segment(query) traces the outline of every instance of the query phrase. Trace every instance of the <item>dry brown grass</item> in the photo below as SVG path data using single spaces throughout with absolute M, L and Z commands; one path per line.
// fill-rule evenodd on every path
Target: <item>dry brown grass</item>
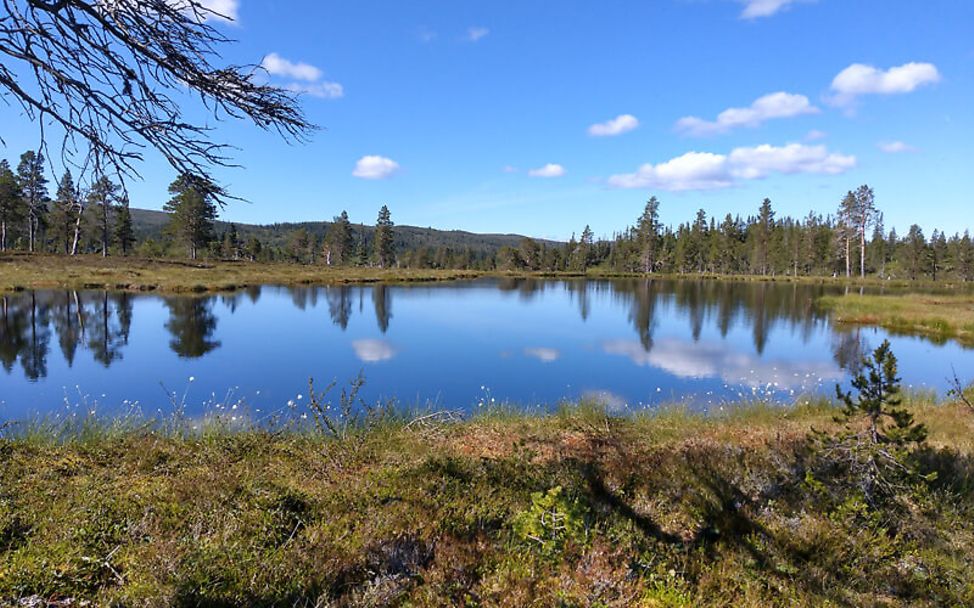
M 325 285 L 349 283 L 442 281 L 474 278 L 483 275 L 475 271 L 388 269 L 349 267 L 337 268 L 324 266 L 277 263 L 225 262 L 193 262 L 173 260 L 90 256 L 73 257 L 46 255 L 2 254 L 0 258 L 0 292 L 28 289 L 62 288 L 81 289 L 104 289 L 134 291 L 201 292 L 233 291 L 247 286 L 276 284 L 285 285 Z

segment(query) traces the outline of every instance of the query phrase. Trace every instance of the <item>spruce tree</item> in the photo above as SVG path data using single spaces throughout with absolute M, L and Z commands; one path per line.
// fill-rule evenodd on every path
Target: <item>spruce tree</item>
M 650 273 L 654 271 L 657 261 L 660 228 L 659 223 L 659 207 L 660 203 L 656 197 L 652 196 L 647 202 L 643 212 L 638 221 L 637 233 L 636 237 L 639 249 L 640 261 L 643 272 Z
M 55 250 L 62 249 L 64 254 L 70 254 L 73 234 L 79 208 L 79 195 L 70 170 L 66 170 L 59 183 L 51 215 L 51 225 L 53 229 Z
M 393 225 L 390 212 L 387 206 L 383 205 L 379 212 L 375 230 L 374 253 L 377 262 L 380 268 L 389 268 L 395 265 L 396 255 L 394 241 Z
M 6 251 L 13 226 L 22 221 L 24 214 L 22 197 L 17 179 L 8 162 L 4 158 L 0 163 L 0 251 Z
M 118 246 L 122 255 L 124 256 L 129 254 L 135 242 L 135 236 L 128 195 L 124 193 L 119 200 L 116 209 L 116 224 L 114 230 L 114 234 L 115 242 Z
M 343 210 L 339 216 L 335 217 L 326 234 L 323 253 L 326 265 L 345 265 L 351 262 L 354 252 L 354 237 L 347 212 Z
M 43 169 L 44 158 L 42 154 L 28 151 L 21 156 L 17 171 L 18 184 L 26 212 L 28 243 L 29 251 L 34 253 L 39 230 L 47 210 L 46 203 L 48 197 L 47 182 Z
M 767 275 L 769 271 L 770 261 L 770 251 L 772 232 L 774 225 L 774 220 L 775 216 L 770 199 L 765 198 L 760 206 L 759 213 L 755 226 L 756 249 L 755 252 L 755 268 L 763 275 Z

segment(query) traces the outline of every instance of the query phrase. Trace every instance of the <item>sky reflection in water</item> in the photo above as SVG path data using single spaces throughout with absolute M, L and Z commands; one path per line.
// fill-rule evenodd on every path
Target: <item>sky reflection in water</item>
M 306 395 L 308 378 L 345 385 L 361 372 L 366 378 L 365 399 L 395 398 L 406 406 L 468 408 L 489 400 L 535 405 L 591 397 L 622 411 L 685 399 L 700 407 L 743 398 L 766 397 L 788 401 L 801 394 L 832 391 L 835 382 L 845 382 L 862 353 L 888 337 L 880 330 L 833 327 L 811 302 L 826 289 L 820 286 L 716 282 L 486 280 L 421 286 L 267 287 L 203 298 L 64 291 L 28 292 L 5 296 L 0 303 L 0 418 L 13 419 L 78 407 L 116 413 L 135 406 L 144 413 L 169 412 L 169 393 L 186 394 L 189 412 L 199 413 L 216 403 L 243 399 L 249 408 L 270 412 Z M 891 337 L 906 385 L 944 391 L 951 366 L 974 373 L 974 352 L 952 343 L 940 346 L 918 338 Z

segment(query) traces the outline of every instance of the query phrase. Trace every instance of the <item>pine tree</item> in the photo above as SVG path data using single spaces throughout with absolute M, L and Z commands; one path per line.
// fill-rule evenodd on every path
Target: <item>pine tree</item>
M 933 281 L 936 281 L 938 277 L 949 270 L 948 247 L 945 233 L 935 230 L 931 237 L 929 251 L 930 267 Z
M 207 246 L 213 237 L 213 226 L 217 216 L 217 210 L 214 201 L 217 194 L 223 191 L 205 178 L 189 175 L 182 175 L 169 186 L 169 192 L 174 196 L 164 205 L 164 210 L 171 215 L 167 231 L 186 244 L 191 259 L 197 259 L 199 251 Z
M 231 223 L 228 230 L 224 231 L 221 247 L 221 255 L 225 258 L 236 260 L 240 258 L 240 253 L 241 249 L 239 235 L 235 224 Z
M 854 205 L 852 218 L 860 244 L 860 277 L 865 279 L 867 231 L 874 221 L 876 212 L 874 190 L 867 185 L 861 185 L 853 194 Z
M 855 237 L 856 211 L 857 202 L 855 193 L 849 191 L 840 203 L 840 207 L 837 216 L 837 229 L 836 234 L 840 245 L 844 253 L 846 277 L 851 277 L 852 273 L 852 243 Z
M 915 281 L 925 272 L 928 253 L 926 240 L 922 230 L 918 225 L 914 224 L 910 228 L 902 250 L 906 258 L 906 265 L 910 272 L 910 278 Z
M 263 250 L 263 246 L 260 240 L 256 237 L 251 237 L 246 247 L 246 252 L 251 262 L 257 261 L 261 255 Z
M 26 211 L 29 252 L 35 252 L 37 236 L 47 210 L 46 203 L 48 197 L 47 182 L 43 169 L 44 158 L 42 154 L 28 151 L 21 156 L 17 171 L 18 184 Z
M 287 245 L 287 253 L 293 260 L 299 263 L 305 263 L 309 247 L 309 235 L 307 230 L 302 227 L 291 232 L 288 238 Z
M 963 280 L 966 282 L 974 281 L 974 245 L 969 231 L 965 231 L 959 243 L 958 270 Z
M 347 212 L 343 210 L 339 216 L 335 217 L 334 221 L 328 230 L 325 238 L 324 253 L 326 265 L 345 265 L 351 262 L 354 252 L 354 237 Z
M 88 204 L 95 210 L 97 221 L 97 227 L 100 239 L 102 257 L 108 257 L 109 249 L 112 238 L 112 225 L 115 207 L 119 197 L 119 187 L 111 181 L 108 177 L 103 175 L 96 180 L 88 194 Z
M 115 213 L 116 217 L 116 224 L 114 228 L 114 236 L 115 242 L 118 246 L 122 255 L 124 256 L 129 254 L 135 242 L 135 237 L 128 195 L 124 193 L 120 198 L 116 207 Z
M 840 458 L 858 484 L 867 502 L 873 504 L 898 489 L 909 487 L 919 476 L 909 456 L 909 449 L 925 442 L 928 432 L 924 425 L 916 422 L 911 412 L 902 405 L 901 391 L 897 360 L 887 339 L 871 356 L 862 359 L 862 371 L 853 378 L 852 386 L 858 393 L 856 397 L 836 386 L 837 397 L 844 406 L 842 413 L 846 423 L 846 431 L 836 438 L 830 438 L 819 433 L 819 438 L 824 439 L 829 452 Z
M 389 268 L 395 265 L 396 255 L 394 243 L 393 224 L 389 210 L 387 206 L 383 205 L 379 212 L 375 232 L 374 253 L 378 264 L 380 268 Z
M 8 247 L 8 242 L 13 226 L 24 219 L 23 200 L 17 179 L 6 160 L 0 160 L 0 251 L 6 251 Z

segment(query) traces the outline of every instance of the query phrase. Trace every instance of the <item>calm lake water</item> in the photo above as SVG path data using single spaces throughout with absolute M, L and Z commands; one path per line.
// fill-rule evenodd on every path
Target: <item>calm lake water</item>
M 645 408 L 682 399 L 702 408 L 758 395 L 791 402 L 797 394 L 833 393 L 835 384 L 845 382 L 863 352 L 891 337 L 905 384 L 945 392 L 952 365 L 963 376 L 974 376 L 974 352 L 952 343 L 938 345 L 919 338 L 888 336 L 881 330 L 835 327 L 813 305 L 814 298 L 829 289 L 820 286 L 715 282 L 480 280 L 416 286 L 264 287 L 208 298 L 65 291 L 26 292 L 0 297 L 0 419 L 22 419 L 31 415 L 83 410 L 117 414 L 136 407 L 145 415 L 172 411 L 168 394 L 175 393 L 195 415 L 221 402 L 264 414 L 307 399 L 307 382 L 347 384 L 361 372 L 367 380 L 362 394 L 366 399 L 394 398 L 406 406 L 472 409 L 493 401 L 539 406 L 595 395 L 617 410 Z

